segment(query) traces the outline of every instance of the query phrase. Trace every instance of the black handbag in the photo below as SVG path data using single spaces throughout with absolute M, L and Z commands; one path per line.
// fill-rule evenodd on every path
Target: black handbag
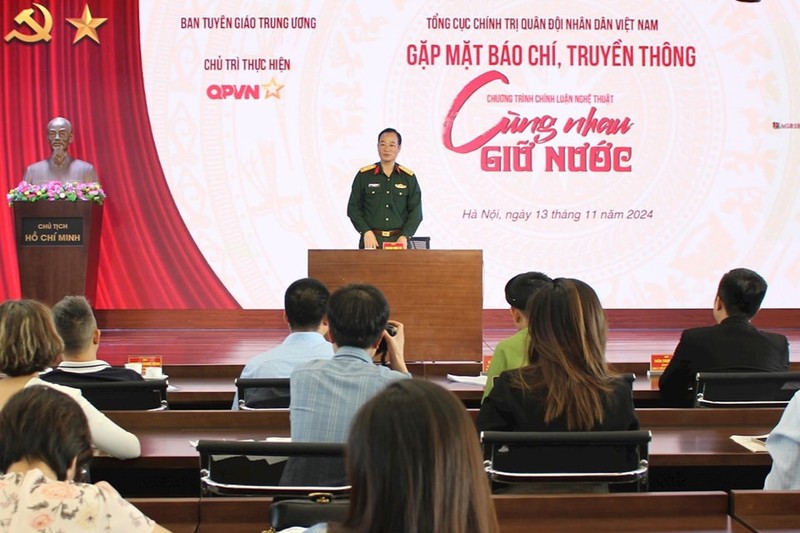
M 305 497 L 288 497 L 284 498 L 276 497 L 270 506 L 269 515 L 271 528 L 268 533 L 275 532 L 292 526 L 309 527 L 320 522 L 342 522 L 346 517 L 350 501 L 346 498 L 335 498 L 331 493 L 312 493 Z

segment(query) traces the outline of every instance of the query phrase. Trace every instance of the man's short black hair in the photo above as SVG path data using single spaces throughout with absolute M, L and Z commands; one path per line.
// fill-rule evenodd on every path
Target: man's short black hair
M 321 282 L 313 278 L 302 278 L 290 284 L 285 293 L 284 304 L 284 310 L 291 329 L 296 330 L 313 330 L 318 328 L 324 317 L 330 293 L 326 286 Z
M 402 137 L 401 135 L 396 129 L 392 128 L 386 128 L 380 132 L 378 136 L 378 142 L 380 142 L 381 137 L 386 133 L 392 133 L 396 134 L 398 142 L 398 146 L 402 146 Z
M 760 275 L 753 271 L 745 268 L 736 268 L 723 275 L 718 287 L 717 295 L 723 303 L 728 316 L 744 316 L 749 320 L 758 312 L 767 290 L 767 282 Z
M 530 296 L 546 285 L 552 282 L 551 278 L 544 274 L 539 272 L 525 272 L 517 275 L 511 278 L 507 283 L 505 287 L 505 298 L 511 307 L 524 311 Z
M 84 296 L 66 296 L 54 305 L 52 309 L 54 322 L 57 330 L 64 342 L 64 352 L 69 355 L 77 355 L 91 345 L 93 336 L 97 328 L 97 324 L 90 304 Z
M 367 349 L 376 343 L 386 327 L 390 312 L 389 304 L 381 291 L 374 286 L 366 284 L 351 284 L 340 288 L 332 294 L 328 303 L 328 318 L 331 337 L 337 346 L 350 346 Z

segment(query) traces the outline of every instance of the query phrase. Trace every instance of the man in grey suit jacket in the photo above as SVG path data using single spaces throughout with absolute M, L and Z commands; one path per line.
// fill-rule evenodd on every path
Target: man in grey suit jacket
M 695 383 L 696 372 L 722 372 L 787 371 L 789 366 L 788 339 L 783 335 L 760 331 L 751 324 L 751 320 L 759 310 L 767 289 L 767 283 L 760 275 L 750 269 L 738 268 L 725 274 L 721 279 L 715 299 L 713 312 L 717 325 L 688 329 L 683 332 L 672 359 L 659 381 L 659 387 L 663 398 L 674 401 L 688 402 Z

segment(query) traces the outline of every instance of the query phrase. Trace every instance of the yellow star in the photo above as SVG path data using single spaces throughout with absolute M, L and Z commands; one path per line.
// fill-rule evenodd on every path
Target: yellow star
M 264 100 L 268 98 L 273 97 L 280 99 L 281 97 L 280 91 L 283 89 L 284 85 L 277 82 L 273 76 L 267 84 L 261 84 L 261 86 L 265 92 Z
M 99 44 L 99 41 L 96 29 L 101 25 L 107 21 L 107 18 L 93 18 L 90 11 L 88 4 L 85 4 L 83 14 L 81 18 L 67 18 L 67 21 L 74 26 L 77 30 L 73 44 L 76 44 L 78 41 L 87 36 Z

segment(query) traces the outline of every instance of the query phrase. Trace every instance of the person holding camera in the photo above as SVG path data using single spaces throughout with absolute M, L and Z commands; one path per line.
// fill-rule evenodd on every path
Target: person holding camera
M 330 336 L 334 346 L 335 353 L 332 359 L 313 361 L 293 372 L 290 379 L 291 400 L 290 405 L 291 439 L 297 442 L 345 442 L 352 419 L 359 408 L 392 381 L 411 378 L 404 360 L 404 327 L 402 323 L 389 319 L 390 308 L 385 296 L 378 288 L 367 284 L 351 284 L 336 290 L 329 299 L 327 309 Z M 282 484 L 319 486 L 347 484 L 343 461 L 304 458 L 290 460 L 282 476 Z M 386 346 L 385 355 L 386 366 L 374 364 L 374 359 L 381 356 L 379 348 L 383 342 Z M 394 336 L 387 329 L 388 325 L 394 328 Z

